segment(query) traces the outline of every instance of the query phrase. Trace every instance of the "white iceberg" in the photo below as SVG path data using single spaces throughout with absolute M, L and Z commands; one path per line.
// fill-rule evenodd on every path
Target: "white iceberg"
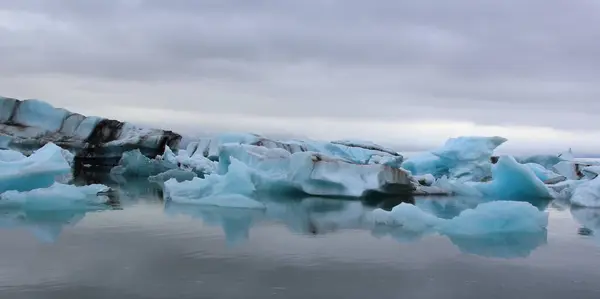
M 492 162 L 490 160 L 494 150 L 508 140 L 504 138 L 495 136 L 493 137 L 464 137 L 452 138 L 447 141 L 444 146 L 439 149 L 407 159 L 401 166 L 408 170 L 414 175 L 420 175 L 431 174 L 438 178 L 444 176 L 465 181 L 480 181 L 485 179 L 490 176 Z
M 108 197 L 102 194 L 110 190 L 108 186 L 97 184 L 85 186 L 78 186 L 56 183 L 49 187 L 20 192 L 18 191 L 6 191 L 0 195 L 0 207 L 7 208 L 5 207 L 45 210 L 78 209 L 85 207 L 103 204 L 107 203 Z
M 71 173 L 71 168 L 67 160 L 65 159 L 61 148 L 51 143 L 48 143 L 28 157 L 13 161 L 0 161 L 0 193 L 10 190 L 24 191 L 51 186 L 55 181 L 67 178 Z
M 286 141 L 270 139 L 256 134 L 240 133 L 228 133 L 217 135 L 212 137 L 202 138 L 194 142 L 190 142 L 186 149 L 186 151 L 190 157 L 202 156 L 214 161 L 223 156 L 221 152 L 224 145 L 248 145 L 257 146 L 269 149 L 280 149 L 286 151 L 291 154 L 302 152 L 314 152 L 323 154 L 327 156 L 339 158 L 361 164 L 385 164 L 398 167 L 403 162 L 403 157 L 395 151 L 370 142 L 350 141 L 347 140 L 328 142 L 308 140 L 290 140 Z

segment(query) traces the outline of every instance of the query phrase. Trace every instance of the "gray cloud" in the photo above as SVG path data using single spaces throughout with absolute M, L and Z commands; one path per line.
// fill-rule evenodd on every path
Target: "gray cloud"
M 0 86 L 6 86 L 7 96 L 28 95 L 63 103 L 102 100 L 105 105 L 130 105 L 209 113 L 230 113 L 293 118 L 318 117 L 387 120 L 439 119 L 474 122 L 483 125 L 545 126 L 576 132 L 594 130 L 600 123 L 595 113 L 600 107 L 600 87 L 596 82 L 600 77 L 600 7 L 597 1 L 535 0 L 482 1 L 478 0 L 443 1 L 425 0 L 400 1 L 316 0 L 301 1 L 181 0 L 118 0 L 96 1 L 62 0 L 21 0 L 0 2 Z M 61 101 L 60 89 L 87 89 L 76 96 Z M 84 79 L 85 87 L 72 83 Z M 13 83 L 16 77 L 21 84 L 19 89 Z M 53 81 L 52 93 L 47 87 Z

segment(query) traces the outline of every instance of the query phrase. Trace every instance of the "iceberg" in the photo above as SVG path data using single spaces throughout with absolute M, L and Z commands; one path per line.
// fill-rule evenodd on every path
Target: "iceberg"
M 514 157 L 518 162 L 522 164 L 527 164 L 532 163 L 541 165 L 544 168 L 550 170 L 555 165 L 561 162 L 566 160 L 569 156 L 549 155 L 531 155 L 533 156 L 528 156 Z
M 574 190 L 570 199 L 572 205 L 583 207 L 587 207 L 596 208 L 600 207 L 600 178 L 596 178 L 591 180 L 583 182 L 577 186 Z
M 21 192 L 12 190 L 0 194 L 0 207 L 21 208 L 32 210 L 50 210 L 73 209 L 79 210 L 85 207 L 91 207 L 106 204 L 109 200 L 107 196 L 101 195 L 110 190 L 107 186 L 98 184 L 85 186 L 78 186 L 56 183 L 47 188 L 33 189 L 33 190 Z
M 21 153 L 17 151 L 9 150 L 0 150 L 0 162 L 11 162 L 21 160 L 26 158 L 26 156 Z
M 432 174 L 437 178 L 445 176 L 463 181 L 481 181 L 489 177 L 491 173 L 491 157 L 494 150 L 508 140 L 504 138 L 495 136 L 493 137 L 464 137 L 452 138 L 447 141 L 444 146 L 436 150 L 407 159 L 402 165 L 403 168 L 408 170 L 414 175 L 419 175 Z
M 554 198 L 557 194 L 542 181 L 538 177 L 530 166 L 518 163 L 512 156 L 500 156 L 497 162 L 492 169 L 492 180 L 487 182 L 464 182 L 454 179 L 450 179 L 443 177 L 439 179 L 432 185 L 443 190 L 447 190 L 453 194 L 478 197 L 485 197 L 495 199 L 527 200 L 544 198 L 549 199 Z
M 213 195 L 213 186 L 219 182 L 224 182 L 239 194 L 249 196 L 257 192 L 273 192 L 292 191 L 321 196 L 362 197 L 377 194 L 399 194 L 410 195 L 414 189 L 409 174 L 402 170 L 379 164 L 357 164 L 337 158 L 333 158 L 311 152 L 300 152 L 292 154 L 279 148 L 271 149 L 258 146 L 229 144 L 222 147 L 219 159 L 219 170 L 217 174 L 207 176 L 204 180 L 200 178 L 184 183 L 191 188 L 195 185 L 200 190 L 208 188 L 208 195 Z M 166 184 L 171 188 L 176 188 L 177 183 L 169 180 Z M 237 179 L 238 183 L 228 183 Z
M 181 139 L 181 135 L 168 131 L 142 128 L 129 123 L 97 117 L 88 117 L 62 109 L 56 108 L 45 102 L 38 100 L 22 100 L 0 97 L 0 137 L 4 148 L 12 148 L 27 153 L 35 150 L 47 143 L 53 143 L 74 153 L 78 164 L 107 165 L 114 166 L 124 152 L 137 149 L 145 156 L 153 157 L 163 153 L 165 146 L 177 146 Z
M 562 181 L 566 180 L 566 177 L 560 175 L 550 170 L 539 164 L 535 163 L 526 163 L 522 165 L 525 165 L 531 169 L 538 178 L 539 179 L 544 182 L 555 182 Z
M 141 151 L 136 149 L 136 150 L 124 152 L 117 166 L 111 169 L 110 174 L 120 176 L 136 176 L 147 177 L 152 176 L 177 168 L 177 165 L 170 161 L 159 159 L 151 159 L 142 154 Z
M 492 170 L 492 181 L 483 183 L 477 183 L 472 185 L 484 195 L 490 197 L 500 199 L 512 199 L 514 200 L 536 198 L 546 198 L 550 199 L 555 196 L 551 191 L 536 175 L 533 170 L 527 166 L 519 163 L 511 156 L 501 156 L 498 161 L 494 166 Z
M 224 155 L 221 152 L 224 145 L 245 145 L 256 146 L 271 149 L 280 149 L 286 151 L 291 154 L 302 152 L 314 152 L 333 157 L 339 158 L 360 164 L 385 164 L 398 167 L 403 162 L 403 157 L 398 153 L 373 143 L 353 141 L 339 141 L 327 142 L 307 140 L 302 141 L 298 140 L 282 141 L 270 139 L 256 134 L 238 133 L 227 133 L 214 136 L 214 137 L 201 138 L 197 141 L 191 142 L 187 145 L 186 151 L 190 157 L 202 156 L 215 161 Z
M 164 197 L 168 200 L 179 203 L 208 205 L 237 208 L 262 209 L 265 205 L 249 197 L 255 192 L 255 186 L 252 180 L 250 171 L 248 167 L 235 159 L 230 166 L 230 170 L 226 175 L 210 174 L 203 178 L 194 178 L 190 181 L 179 182 L 174 178 L 169 180 L 164 183 Z
M 0 161 L 0 193 L 10 190 L 23 191 L 28 191 L 33 189 L 49 187 L 58 180 L 66 180 L 71 174 L 71 167 L 63 155 L 62 149 L 54 144 L 48 143 L 28 157 L 23 158 L 13 153 L 8 154 L 21 159 L 13 161 Z

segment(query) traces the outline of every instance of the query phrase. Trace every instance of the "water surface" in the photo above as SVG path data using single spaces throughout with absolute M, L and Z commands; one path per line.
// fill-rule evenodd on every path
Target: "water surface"
M 423 236 L 392 228 L 364 229 L 356 219 L 363 211 L 379 207 L 386 209 L 409 199 L 364 202 L 310 197 L 265 199 L 269 208 L 265 211 L 230 209 L 163 203 L 161 189 L 142 181 L 131 181 L 118 186 L 120 205 L 112 210 L 44 212 L 17 210 L 0 210 L 0 299 L 29 298 L 349 298 L 600 298 L 600 242 L 593 230 L 600 227 L 600 210 L 586 209 L 575 210 L 557 203 L 535 202 L 536 206 L 549 212 L 549 227 L 547 232 L 531 234 L 493 235 L 472 239 L 459 239 L 433 234 Z M 414 204 L 440 217 L 452 218 L 463 210 L 477 205 L 477 200 L 465 198 L 414 199 Z

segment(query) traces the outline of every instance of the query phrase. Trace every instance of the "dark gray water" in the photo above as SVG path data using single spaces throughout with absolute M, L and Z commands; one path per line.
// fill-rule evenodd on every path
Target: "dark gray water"
M 577 210 L 546 203 L 536 203 L 541 208 L 549 211 L 550 224 L 547 232 L 525 235 L 488 236 L 477 239 L 461 240 L 438 235 L 419 236 L 392 230 L 366 230 L 356 223 L 356 215 L 375 206 L 390 208 L 399 202 L 365 202 L 314 198 L 273 199 L 267 211 L 242 210 L 163 204 L 159 190 L 146 183 L 129 183 L 121 186 L 121 206 L 114 210 L 90 211 L 39 212 L 18 210 L 0 211 L 0 299 L 23 298 L 295 298 L 600 298 L 600 240 L 589 229 L 600 228 L 600 210 Z M 442 217 L 451 218 L 472 204 L 468 199 L 416 199 L 415 204 Z

